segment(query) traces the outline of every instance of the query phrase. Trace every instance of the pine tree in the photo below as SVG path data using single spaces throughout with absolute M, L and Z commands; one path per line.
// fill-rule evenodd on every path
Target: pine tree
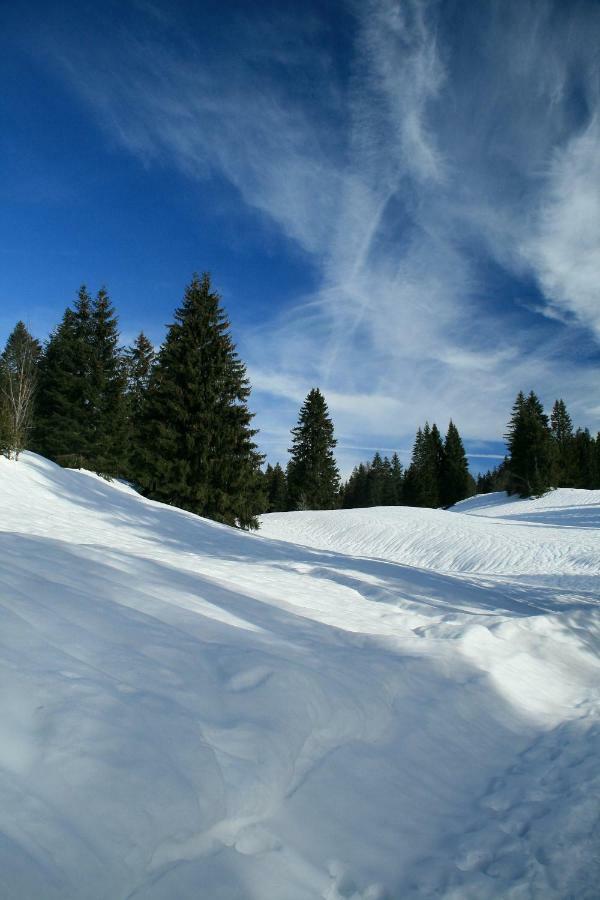
M 468 496 L 469 490 L 469 477 L 468 464 L 461 437 L 454 423 L 450 420 L 444 444 L 444 451 L 441 472 L 440 501 L 442 506 L 451 506 Z
M 551 434 L 548 423 L 548 419 L 537 396 L 532 390 L 526 399 L 521 391 L 516 399 L 506 435 L 509 454 L 510 491 L 524 497 L 541 494 L 548 489 L 551 479 L 552 451 Z
M 395 501 L 397 505 L 404 504 L 404 475 L 403 468 L 398 455 L 395 451 L 391 461 L 391 474 L 394 486 Z
M 360 463 L 353 471 L 348 481 L 344 486 L 342 490 L 342 507 L 346 509 L 351 508 L 363 508 L 368 506 L 368 483 L 369 465 Z
M 555 401 L 550 420 L 553 443 L 552 479 L 554 486 L 563 487 L 572 486 L 576 481 L 573 426 L 571 418 L 568 413 L 564 401 L 560 399 Z
M 595 442 L 591 437 L 589 430 L 578 428 L 574 436 L 573 443 L 573 448 L 574 470 L 575 475 L 574 486 L 578 488 L 586 489 L 590 489 L 594 487 L 596 482 L 596 463 Z
M 425 441 L 422 428 L 418 427 L 415 437 L 410 464 L 405 474 L 404 483 L 404 501 L 406 505 L 413 506 L 420 506 L 420 474 L 424 464 L 425 455 L 424 448 Z
M 61 322 L 51 335 L 45 347 L 39 370 L 39 388 L 37 396 L 33 437 L 33 448 L 39 453 L 65 466 L 82 467 L 88 465 L 90 447 L 92 406 L 90 400 L 92 324 L 91 319 L 91 297 L 82 285 L 74 309 L 67 308 Z
M 127 410 L 125 393 L 127 376 L 124 359 L 118 348 L 119 335 L 116 316 L 106 290 L 102 288 L 93 302 L 91 312 L 90 345 L 90 375 L 87 387 L 90 412 L 87 458 L 87 464 L 97 472 L 111 476 L 125 474 L 128 468 L 127 451 Z
M 105 475 L 125 474 L 126 468 L 126 439 L 125 372 L 118 346 L 117 320 L 106 291 L 102 288 L 93 302 L 86 288 L 82 285 L 73 309 L 67 308 L 61 322 L 47 343 L 40 367 L 40 381 L 34 433 L 34 447 L 40 453 L 65 466 L 84 467 Z
M 376 452 L 368 470 L 367 479 L 367 506 L 372 507 L 384 505 L 385 481 L 386 472 L 384 464 L 380 454 Z
M 128 455 L 128 474 L 135 479 L 135 473 L 142 464 L 143 447 L 141 434 L 143 410 L 145 397 L 149 387 L 156 354 L 152 344 L 142 331 L 132 346 L 126 350 L 125 361 L 127 376 L 127 403 L 129 440 Z
M 337 505 L 340 485 L 339 473 L 333 453 L 336 443 L 333 426 L 324 397 L 318 388 L 314 388 L 308 394 L 300 411 L 298 423 L 292 430 L 291 458 L 288 465 L 287 477 L 288 485 L 288 502 L 291 509 L 331 509 Z
M 287 481 L 285 473 L 281 465 L 277 462 L 274 467 L 268 464 L 265 475 L 267 500 L 267 512 L 279 512 L 286 511 L 288 507 L 287 496 Z
M 142 449 L 137 479 L 142 487 L 151 497 L 227 524 L 248 528 L 258 527 L 256 515 L 264 506 L 260 465 L 262 459 L 253 440 L 256 430 L 251 428 L 252 415 L 247 406 L 250 390 L 245 367 L 239 358 L 229 332 L 230 325 L 217 293 L 212 289 L 209 274 L 194 275 L 158 355 L 144 400 L 140 433 Z
M 0 360 L 0 451 L 17 459 L 20 452 L 26 448 L 32 421 L 41 347 L 39 341 L 32 337 L 23 322 L 19 321 L 9 337 Z

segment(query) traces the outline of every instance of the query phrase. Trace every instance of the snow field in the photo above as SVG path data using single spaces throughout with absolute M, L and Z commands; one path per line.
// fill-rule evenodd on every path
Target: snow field
M 247 535 L 144 499 L 127 487 L 83 472 L 65 471 L 29 453 L 16 463 L 0 458 L 0 896 L 4 898 L 111 898 L 245 900 L 394 900 L 401 898 L 597 898 L 600 776 L 599 675 L 600 492 L 558 491 L 538 501 L 508 501 L 504 495 L 472 499 L 448 512 L 402 508 L 265 515 L 259 535 Z

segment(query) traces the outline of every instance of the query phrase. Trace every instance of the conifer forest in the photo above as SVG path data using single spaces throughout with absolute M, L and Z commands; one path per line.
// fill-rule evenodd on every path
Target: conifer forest
M 359 464 L 344 483 L 336 462 L 334 427 L 324 395 L 317 386 L 309 390 L 291 432 L 288 462 L 267 463 L 259 450 L 250 406 L 251 386 L 232 337 L 230 322 L 207 273 L 191 278 L 162 345 L 156 349 L 142 331 L 130 347 L 121 347 L 117 313 L 104 287 L 93 297 L 83 285 L 44 345 L 19 321 L 10 335 L 0 359 L 0 451 L 10 458 L 28 448 L 65 467 L 87 468 L 105 477 L 129 480 L 143 495 L 240 528 L 256 528 L 263 512 L 387 506 L 448 507 L 473 494 L 504 490 L 522 497 L 539 496 L 552 487 L 600 488 L 600 436 L 574 425 L 563 400 L 558 398 L 548 416 L 535 392 L 517 394 L 507 425 L 505 459 L 494 469 L 475 478 L 470 474 L 463 441 L 454 420 L 449 422 L 445 434 L 427 421 L 417 430 L 409 463 L 403 466 L 397 451 L 390 458 L 376 451 L 372 459 Z

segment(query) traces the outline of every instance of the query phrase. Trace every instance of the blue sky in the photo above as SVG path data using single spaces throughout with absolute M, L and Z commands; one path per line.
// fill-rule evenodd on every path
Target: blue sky
M 231 317 L 241 355 L 248 365 L 261 444 L 271 459 L 285 461 L 290 429 L 308 389 L 318 384 L 327 397 L 339 441 L 338 456 L 344 470 L 379 449 L 410 451 L 415 428 L 429 418 L 444 430 L 451 415 L 466 440 L 474 471 L 493 464 L 516 391 L 535 389 L 548 407 L 562 395 L 577 424 L 600 428 L 600 6 L 599 2 L 433 2 L 378 0 L 321 3 L 45 2 L 7 5 L 0 10 L 0 340 L 20 317 L 43 339 L 84 281 L 93 291 L 105 284 L 119 312 L 124 344 L 142 328 L 159 344 L 192 271 L 209 270 Z

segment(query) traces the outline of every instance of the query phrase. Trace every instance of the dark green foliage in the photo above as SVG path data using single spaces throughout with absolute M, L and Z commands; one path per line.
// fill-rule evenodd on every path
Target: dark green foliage
M 300 411 L 298 423 L 292 430 L 291 458 L 288 464 L 287 474 L 288 488 L 288 505 L 290 509 L 334 509 L 338 504 L 340 484 L 339 473 L 333 453 L 336 443 L 333 426 L 324 397 L 317 387 L 309 392 Z
M 133 478 L 136 471 L 142 467 L 143 463 L 142 417 L 145 396 L 149 386 L 156 355 L 153 345 L 142 331 L 131 347 L 127 349 L 125 358 L 127 377 L 127 403 L 129 442 L 128 456 L 129 460 L 129 472 Z
M 444 449 L 440 433 L 436 425 L 430 426 L 427 422 L 423 429 L 419 428 L 416 435 L 410 466 L 407 471 L 404 484 L 404 498 L 407 505 L 435 508 L 441 504 L 441 489 L 442 469 Z
M 404 473 L 402 465 L 396 452 L 394 452 L 391 461 L 391 479 L 393 495 L 395 498 L 395 504 L 400 506 L 404 501 Z
M 17 459 L 20 452 L 26 448 L 33 415 L 35 395 L 37 386 L 39 361 L 41 353 L 40 343 L 31 336 L 23 322 L 19 321 L 7 340 L 5 348 L 0 358 L 0 452 Z
M 442 506 L 450 506 L 469 496 L 469 492 L 472 487 L 469 482 L 468 464 L 461 437 L 457 429 L 451 419 L 445 439 L 441 469 L 440 492 L 440 501 Z
M 208 273 L 199 278 L 195 275 L 186 290 L 182 306 L 178 308 L 152 372 L 143 407 L 140 434 L 142 449 L 136 480 L 151 497 L 227 524 L 248 528 L 257 527 L 256 514 L 265 507 L 260 468 L 261 458 L 252 439 L 257 432 L 249 426 L 253 417 L 246 406 L 250 391 L 245 367 L 239 358 L 229 332 L 230 325 L 217 293 L 212 290 Z
M 359 466 L 355 467 L 348 481 L 344 486 L 342 492 L 342 508 L 363 508 L 369 506 L 369 493 L 368 486 L 369 464 L 360 463 Z
M 127 408 L 125 395 L 127 375 L 124 359 L 118 348 L 118 327 L 114 309 L 105 290 L 101 289 L 92 305 L 90 355 L 90 370 L 89 395 L 91 426 L 89 437 L 88 464 L 97 472 L 111 476 L 125 474 L 127 470 L 127 447 L 128 437 Z
M 595 442 L 591 436 L 589 430 L 587 429 L 578 429 L 574 435 L 572 448 L 573 452 L 575 476 L 575 481 L 574 486 L 578 488 L 585 488 L 589 489 L 595 487 L 597 482 L 597 456 Z
M 562 487 L 573 486 L 577 480 L 577 471 L 572 421 L 567 411 L 564 401 L 560 399 L 555 401 L 550 420 L 553 447 L 552 462 L 552 485 Z
M 84 286 L 79 292 L 74 309 L 67 308 L 61 322 L 51 335 L 46 345 L 40 367 L 40 380 L 37 401 L 33 441 L 33 446 L 36 451 L 62 465 L 73 466 L 86 466 L 89 457 L 91 430 L 91 407 L 89 393 L 91 377 L 91 298 Z
M 509 454 L 508 466 L 510 479 L 509 490 L 523 497 L 540 495 L 550 487 L 551 482 L 553 449 L 548 419 L 537 396 L 532 390 L 526 399 L 522 391 L 516 398 L 506 437 Z
M 379 453 L 376 452 L 368 471 L 367 480 L 367 493 L 368 501 L 367 505 L 371 507 L 383 505 L 384 501 L 385 484 L 387 472 L 383 461 Z
M 476 493 L 487 493 L 499 491 L 506 491 L 508 488 L 508 459 L 506 458 L 496 467 L 482 474 L 479 474 L 475 483 Z
M 60 324 L 47 343 L 40 367 L 40 379 L 34 436 L 34 449 L 64 466 L 85 467 L 106 475 L 123 474 L 126 469 L 126 438 L 125 373 L 118 347 L 117 321 L 106 291 L 102 289 L 93 301 L 83 285 L 73 309 L 67 308 Z
M 348 481 L 342 489 L 342 507 L 349 508 L 383 506 L 395 506 L 401 502 L 402 496 L 403 470 L 397 454 L 393 454 L 391 462 L 387 457 L 383 458 L 377 451 L 371 463 L 361 464 L 354 469 Z
M 288 507 L 287 488 L 287 480 L 285 472 L 279 463 L 276 463 L 274 467 L 268 464 L 265 474 L 265 485 L 267 500 L 266 512 L 281 512 L 286 511 Z

